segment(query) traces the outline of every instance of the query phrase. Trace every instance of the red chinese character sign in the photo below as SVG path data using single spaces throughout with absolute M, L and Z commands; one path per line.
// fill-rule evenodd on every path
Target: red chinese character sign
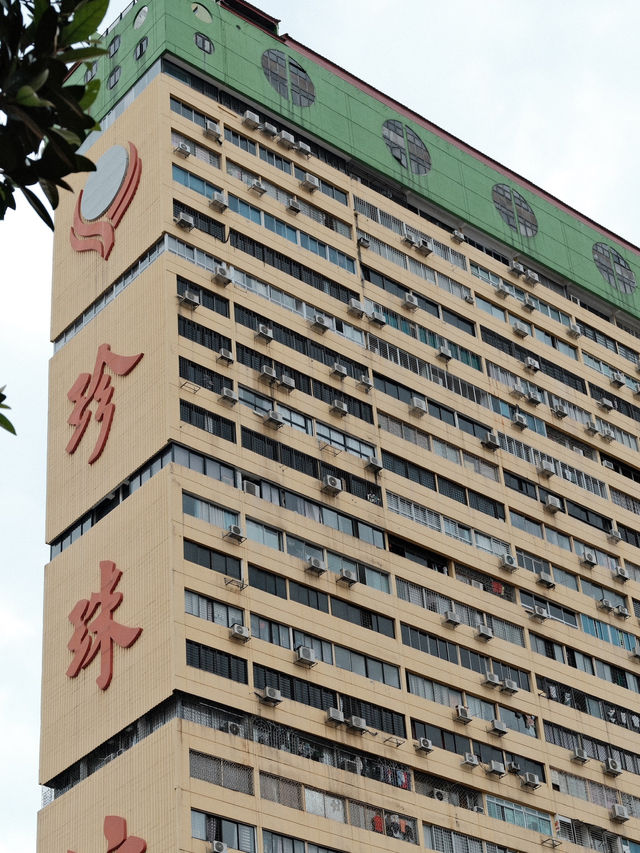
M 100 653 L 100 672 L 96 680 L 97 685 L 104 691 L 108 688 L 113 676 L 113 655 L 114 643 L 123 648 L 130 648 L 136 641 L 142 632 L 142 627 L 128 627 L 119 623 L 114 620 L 114 613 L 123 601 L 123 594 L 115 591 L 122 575 L 113 561 L 105 560 L 100 562 L 100 591 L 92 594 L 90 599 L 80 599 L 69 613 L 69 620 L 76 629 L 67 647 L 74 655 L 66 673 L 69 678 L 76 678 L 82 669 L 86 669 Z
M 76 252 L 95 251 L 106 261 L 115 243 L 115 230 L 132 201 L 140 181 L 142 164 L 135 145 L 129 141 L 128 149 L 120 145 L 112 146 L 97 162 L 96 171 L 91 173 L 83 190 L 79 193 L 74 212 L 73 225 L 70 230 L 70 244 Z
M 136 836 L 128 836 L 127 830 L 126 820 L 119 816 L 109 815 L 104 818 L 103 832 L 107 841 L 107 853 L 144 853 L 147 851 L 147 844 L 145 840 Z M 74 851 L 68 850 L 67 853 L 74 853 Z
M 101 426 L 97 441 L 88 460 L 89 464 L 93 464 L 101 455 L 107 442 L 115 411 L 115 405 L 112 401 L 114 390 L 110 375 L 105 372 L 108 367 L 116 376 L 127 376 L 143 357 L 143 353 L 130 356 L 121 356 L 111 351 L 110 344 L 102 344 L 98 350 L 93 373 L 80 373 L 67 395 L 68 399 L 75 404 L 67 423 L 76 428 L 66 447 L 66 452 L 71 454 L 75 452 L 82 439 L 91 419 L 92 413 L 89 407 L 93 400 L 98 404 L 94 414 L 96 420 Z

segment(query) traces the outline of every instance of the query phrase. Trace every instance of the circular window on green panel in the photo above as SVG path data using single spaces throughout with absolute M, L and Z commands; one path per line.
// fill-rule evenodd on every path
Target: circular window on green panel
M 595 243 L 592 250 L 594 262 L 605 279 L 612 288 L 623 294 L 633 293 L 637 286 L 636 278 L 627 262 L 614 248 L 603 243 Z
M 206 7 L 202 4 L 198 2 L 193 2 L 191 6 L 193 14 L 201 21 L 205 23 L 212 23 L 212 16 Z
M 264 52 L 262 56 L 262 66 L 268 81 L 281 97 L 291 101 L 295 106 L 306 107 L 312 105 L 315 101 L 315 88 L 309 76 L 299 64 L 279 50 L 271 49 Z
M 495 184 L 492 189 L 492 200 L 503 221 L 512 229 L 525 237 L 534 237 L 538 231 L 538 224 L 535 214 L 523 196 L 514 189 L 505 184 Z
M 407 126 L 396 120 L 389 120 L 384 122 L 382 132 L 383 139 L 393 156 L 404 168 L 408 168 L 414 175 L 425 175 L 431 170 L 431 157 L 425 145 L 415 132 Z
M 148 13 L 148 8 L 145 4 L 137 13 L 133 23 L 133 28 L 137 29 L 141 27 L 145 21 Z

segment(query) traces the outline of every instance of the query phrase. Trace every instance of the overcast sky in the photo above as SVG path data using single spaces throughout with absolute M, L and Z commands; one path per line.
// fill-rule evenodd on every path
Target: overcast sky
M 280 29 L 547 190 L 636 245 L 640 242 L 637 85 L 640 78 L 640 3 L 633 0 L 489 0 L 262 0 L 257 4 L 282 21 Z M 36 814 L 40 802 L 37 768 L 43 567 L 49 551 L 43 544 L 47 389 L 47 364 L 52 352 L 49 336 L 51 236 L 23 204 L 0 225 L 1 286 L 0 291 L 0 386 L 6 384 L 18 438 L 0 432 L 3 592 L 0 598 L 0 769 L 0 853 L 34 850 Z M 110 3 L 109 22 L 127 5 L 124 0 Z

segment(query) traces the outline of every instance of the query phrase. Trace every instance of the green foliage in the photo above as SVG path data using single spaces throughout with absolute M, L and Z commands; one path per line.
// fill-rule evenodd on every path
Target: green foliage
M 46 224 L 53 228 L 53 223 L 46 205 L 29 187 L 39 185 L 52 208 L 58 206 L 59 188 L 70 189 L 64 179 L 68 174 L 94 170 L 95 166 L 90 160 L 77 154 L 77 149 L 96 124 L 87 111 L 95 99 L 100 83 L 94 79 L 86 85 L 64 85 L 71 64 L 93 60 L 105 53 L 94 34 L 101 23 L 107 10 L 109 0 L 0 0 L 0 117 L 4 112 L 4 124 L 0 124 L 0 219 L 16 205 L 14 194 L 19 189 Z
M 15 430 L 12 424 L 4 414 L 0 413 L 0 428 L 4 429 L 11 433 L 15 435 Z M 7 410 L 11 408 L 3 403 L 6 398 L 6 395 L 3 393 L 6 386 L 3 386 L 0 390 L 0 409 Z

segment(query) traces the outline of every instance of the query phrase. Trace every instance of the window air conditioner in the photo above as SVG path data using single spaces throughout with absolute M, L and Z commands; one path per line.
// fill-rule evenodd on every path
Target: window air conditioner
M 537 583 L 549 589 L 555 588 L 555 583 L 551 574 L 547 571 L 542 570 L 537 576 Z
M 443 789 L 433 788 L 432 795 L 435 800 L 441 802 L 449 802 L 449 792 Z
M 579 338 L 581 335 L 581 331 L 579 326 L 576 322 L 571 322 L 567 328 L 567 334 L 571 337 L 575 339 Z
M 212 276 L 212 280 L 216 283 L 226 286 L 231 283 L 231 279 L 230 272 L 229 268 L 225 264 L 215 265 Z
M 589 420 L 585 426 L 585 431 L 590 435 L 596 435 L 600 432 L 598 425 L 596 421 L 592 419 L 593 420 Z
M 174 217 L 174 221 L 177 226 L 183 229 L 188 230 L 192 230 L 195 226 L 195 221 L 193 216 L 185 212 L 181 211 Z
M 415 749 L 428 754 L 433 751 L 432 741 L 425 737 L 421 737 L 423 738 L 419 738 L 415 744 Z
M 416 396 L 412 396 L 410 404 L 410 412 L 416 415 L 421 416 L 425 414 L 427 410 L 426 402 L 421 398 Z
M 327 570 L 324 561 L 316 557 L 310 557 L 307 561 L 305 568 L 305 572 L 319 576 L 323 575 Z
M 259 484 L 248 480 L 243 480 L 243 491 L 247 494 L 256 497 L 261 497 L 261 489 Z
M 500 564 L 501 568 L 505 569 L 512 572 L 517 571 L 518 565 L 516 558 L 510 554 L 505 554 L 501 556 Z
M 306 142 L 299 141 L 296 146 L 299 153 L 307 158 L 311 156 L 312 152 L 311 148 Z
M 410 310 L 414 310 L 418 308 L 418 298 L 412 293 L 408 292 L 404 295 L 403 302 L 403 307 Z
M 348 312 L 353 315 L 358 317 L 362 317 L 364 315 L 365 311 L 364 305 L 358 300 L 352 297 L 349 301 Z
M 581 565 L 588 568 L 593 568 L 597 563 L 597 559 L 594 551 L 585 550 L 580 560 Z
M 291 196 L 288 201 L 286 206 L 288 211 L 294 214 L 300 213 L 301 207 L 299 202 L 296 196 Z
M 509 294 L 509 289 L 500 281 L 495 287 L 495 292 L 498 297 L 505 299 Z
M 240 624 L 235 624 L 230 627 L 229 635 L 231 639 L 238 640 L 244 643 L 248 642 L 251 638 L 250 631 L 248 627 Z
M 618 371 L 614 371 L 610 377 L 610 382 L 614 387 L 618 388 L 622 388 L 626 383 L 625 377 L 623 373 Z
M 218 122 L 212 120 L 206 119 L 205 124 L 203 131 L 204 136 L 219 142 L 222 141 L 222 136 Z
M 327 725 L 338 726 L 344 724 L 345 720 L 344 715 L 342 711 L 334 707 L 327 708 L 327 711 L 325 721 Z
M 518 276 L 523 276 L 525 273 L 525 267 L 520 263 L 514 260 L 509 263 L 509 268 L 512 273 Z
M 368 375 L 362 374 L 359 380 L 359 385 L 368 393 L 374 386 L 373 382 Z
M 245 536 L 241 527 L 238 525 L 231 524 L 227 529 L 226 537 L 236 542 L 241 543 L 245 540 Z
M 506 771 L 504 763 L 495 760 L 491 760 L 487 766 L 486 770 L 487 774 L 500 778 L 506 775 Z
M 268 426 L 274 429 L 279 429 L 283 426 L 285 422 L 281 413 L 276 410 L 271 410 L 264 414 L 263 419 L 263 423 Z
M 452 360 L 453 357 L 452 352 L 447 345 L 441 345 L 438 350 L 436 357 L 441 360 L 447 363 Z
M 514 334 L 520 337 L 527 337 L 529 334 L 529 330 L 526 325 L 521 322 L 517 320 L 513 322 L 512 326 Z
M 211 853 L 228 853 L 228 846 L 225 842 L 219 841 L 213 841 L 211 845 Z
M 340 478 L 330 475 L 325 475 L 322 479 L 322 490 L 326 493 L 332 495 L 337 495 L 343 490 L 342 481 Z
M 273 332 L 271 328 L 265 324 L 258 324 L 256 335 L 257 337 L 266 342 L 269 343 L 273 340 Z
M 258 691 L 257 694 L 261 703 L 264 704 L 274 706 L 282 702 L 282 696 L 280 690 L 270 686 L 266 686 Z
M 320 182 L 318 178 L 314 175 L 310 173 L 305 173 L 304 177 L 299 183 L 300 187 L 310 192 L 316 191 L 320 186 Z
M 231 351 L 225 348 L 221 348 L 218 353 L 217 360 L 222 362 L 228 365 L 234 362 L 233 355 Z
M 311 668 L 318 663 L 314 649 L 306 646 L 299 646 L 296 650 L 295 664 Z
M 615 432 L 607 427 L 602 430 L 601 436 L 604 441 L 611 442 L 616 439 Z
M 571 759 L 577 763 L 585 764 L 589 761 L 589 757 L 585 749 L 581 747 L 576 747 L 573 751 Z
M 530 269 L 526 269 L 524 277 L 525 282 L 532 286 L 534 286 L 540 282 L 539 275 L 534 271 Z
M 209 201 L 209 207 L 219 212 L 224 212 L 228 208 L 228 204 L 226 200 L 225 195 L 223 192 L 215 190 L 212 195 L 211 199 Z
M 368 238 L 363 235 L 359 235 L 361 236 L 358 236 L 357 243 L 360 248 L 363 248 L 368 249 L 370 246 L 370 242 Z
M 260 130 L 266 135 L 272 138 L 276 137 L 278 133 L 277 127 L 271 123 L 267 122 L 262 124 Z
M 500 691 L 509 695 L 515 695 L 519 691 L 519 687 L 516 681 L 512 679 L 505 679 Z
M 521 429 L 526 429 L 528 425 L 527 418 L 525 414 L 519 412 L 515 412 L 512 417 L 511 421 L 513 426 L 517 427 Z
M 262 182 L 259 178 L 252 181 L 248 186 L 249 191 L 261 196 L 265 194 L 268 191 Z
M 466 724 L 470 723 L 473 718 L 469 708 L 463 705 L 455 705 L 455 719 L 459 722 Z
M 568 411 L 567 406 L 559 402 L 554 404 L 551 408 L 552 413 L 557 417 L 562 419 L 568 416 Z
M 463 761 L 461 762 L 463 766 L 473 767 L 477 767 L 479 764 L 479 759 L 475 754 L 470 752 L 464 753 Z
M 386 325 L 386 319 L 384 314 L 382 311 L 374 310 L 369 316 L 369 320 L 376 325 L 380 327 Z
M 546 607 L 539 605 L 534 605 L 531 610 L 530 616 L 537 621 L 543 622 L 549 617 L 549 613 Z
M 259 126 L 260 122 L 260 118 L 258 114 L 252 111 L 246 110 L 243 116 L 242 123 L 247 127 L 251 129 L 255 129 Z
M 189 307 L 196 308 L 201 304 L 200 293 L 196 291 L 186 288 L 183 295 L 179 297 L 181 303 Z
M 523 308 L 529 312 L 530 312 L 536 309 L 536 302 L 528 295 L 526 295 L 523 304 Z
M 612 544 L 617 544 L 622 540 L 622 536 L 617 528 L 614 526 L 608 531 L 607 536 L 608 541 Z
M 481 442 L 483 447 L 489 450 L 494 451 L 500 448 L 500 444 L 498 436 L 495 432 L 487 432 L 483 438 Z
M 616 777 L 622 774 L 622 766 L 618 760 L 611 757 L 608 757 L 603 764 L 603 769 L 606 775 Z
M 238 396 L 236 392 L 231 388 L 226 387 L 222 388 L 220 396 L 220 401 L 228 403 L 234 406 L 238 401 Z
M 614 579 L 623 582 L 625 582 L 630 579 L 629 573 L 625 567 L 621 566 L 617 566 L 613 571 L 613 575 Z
M 260 379 L 265 382 L 271 383 L 277 381 L 277 377 L 276 370 L 272 367 L 268 365 L 262 365 L 260 372 Z
M 295 390 L 296 386 L 294 378 L 285 374 L 283 374 L 280 380 L 280 384 L 283 389 L 288 392 Z
M 337 583 L 350 588 L 358 582 L 358 576 L 355 570 L 345 568 L 341 568 L 340 572 L 336 578 L 336 583 Z
M 534 388 L 531 388 L 526 395 L 526 399 L 529 404 L 536 406 L 542 404 L 542 398 L 538 390 Z
M 494 688 L 502 686 L 502 681 L 497 673 L 491 672 L 487 672 L 484 679 L 483 684 L 486 686 Z
M 488 625 L 484 624 L 478 624 L 476 627 L 476 638 L 484 641 L 488 641 L 494 638 L 492 629 Z
M 461 618 L 454 610 L 449 610 L 444 613 L 443 623 L 449 626 L 454 628 L 461 624 Z
M 416 247 L 417 251 L 425 257 L 429 255 L 433 252 L 433 243 L 431 239 L 427 238 L 420 238 L 418 242 Z
M 541 783 L 537 774 L 529 772 L 523 774 L 521 786 L 530 790 L 535 790 L 540 787 Z
M 348 414 L 348 408 L 347 404 L 343 401 L 338 399 L 334 399 L 331 405 L 331 412 L 336 415 L 343 417 Z
M 459 244 L 465 242 L 465 236 L 463 232 L 459 230 L 454 230 L 451 235 L 452 241 Z
M 598 402 L 601 408 L 605 409 L 607 411 L 612 411 L 614 408 L 614 404 L 611 399 L 606 397 L 602 397 Z
M 630 617 L 630 612 L 625 605 L 617 605 L 615 608 L 615 612 L 616 616 L 620 617 L 625 619 Z
M 540 367 L 539 361 L 533 357 L 525 357 L 525 368 L 530 371 L 535 372 L 539 371 Z
M 553 463 L 547 460 L 542 460 L 537 468 L 538 473 L 545 478 L 549 478 L 555 475 L 555 467 Z
M 364 718 L 357 716 L 353 715 L 345 718 L 345 723 L 350 730 L 358 732 L 362 734 L 366 732 L 367 728 L 366 720 Z
M 189 157 L 191 153 L 191 149 L 189 145 L 185 142 L 179 142 L 174 149 L 174 153 L 178 156 L 185 158 Z
M 324 314 L 320 313 L 315 313 L 313 317 L 312 323 L 312 327 L 317 331 L 323 333 L 330 329 L 331 325 L 329 321 Z
M 417 240 L 415 235 L 405 226 L 403 226 L 402 233 L 402 242 L 409 247 L 415 247 L 417 244 Z
M 286 131 L 281 131 L 278 143 L 288 150 L 295 148 L 296 145 L 295 138 L 290 132 Z
M 378 473 L 383 470 L 384 466 L 381 460 L 378 456 L 374 455 L 367 458 L 365 465 L 367 469 L 375 473 Z
M 630 818 L 629 812 L 626 806 L 619 804 L 614 804 L 610 810 L 610 816 L 612 821 L 620 823 L 626 822 Z

